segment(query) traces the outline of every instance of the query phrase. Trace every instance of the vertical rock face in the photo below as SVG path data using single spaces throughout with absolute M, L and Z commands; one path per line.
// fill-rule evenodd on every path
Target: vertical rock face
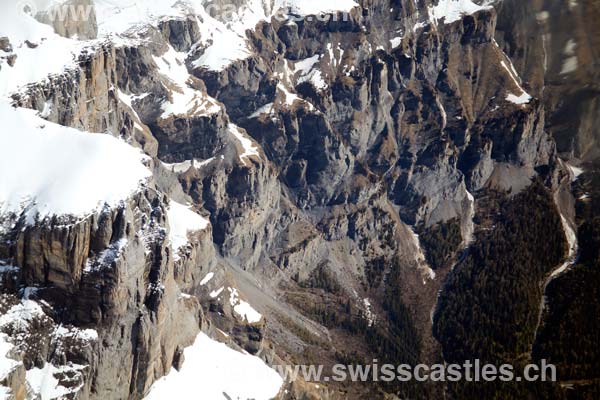
M 84 368 L 79 391 L 73 391 L 78 397 L 117 398 L 138 398 L 148 390 L 154 379 L 167 373 L 174 362 L 181 347 L 192 343 L 202 323 L 202 312 L 196 300 L 181 296 L 182 290 L 193 290 L 198 284 L 200 270 L 211 265 L 213 254 L 200 237 L 196 240 L 189 257 L 176 263 L 167 242 L 168 227 L 165 198 L 148 189 L 117 209 L 110 209 L 78 221 L 44 221 L 32 226 L 14 226 L 14 237 L 6 241 L 8 249 L 2 249 L 19 267 L 10 277 L 18 284 L 28 286 L 25 305 L 40 310 L 20 338 L 30 343 L 16 341 L 16 346 L 24 346 L 24 365 L 29 369 L 33 366 L 44 368 L 44 360 L 57 368 L 74 363 Z M 51 332 L 62 332 L 63 326 L 93 328 L 83 332 L 81 341 L 60 343 L 61 337 Z M 42 338 L 49 342 L 42 347 L 28 347 L 35 338 Z M 190 269 L 188 265 L 195 265 L 187 276 L 176 276 L 175 268 Z M 11 295 L 4 295 L 3 302 L 10 304 L 19 302 Z M 68 376 L 58 382 L 69 389 Z M 11 309 L 5 304 L 6 315 L 11 316 Z M 52 351 L 56 347 L 61 347 L 65 353 Z M 10 323 L 3 326 L 3 330 L 11 329 Z M 80 332 L 82 328 L 65 328 Z M 39 319 L 45 320 L 41 329 Z
M 595 129 L 598 107 L 597 69 L 592 66 L 597 64 L 598 36 L 596 20 L 598 11 L 596 4 L 592 1 L 570 2 L 566 5 L 559 4 L 549 1 L 542 1 L 526 3 L 514 1 L 506 1 L 499 4 L 499 23 L 497 37 L 509 55 L 514 60 L 516 69 L 535 87 L 536 96 L 542 98 L 550 115 L 546 128 L 555 138 L 560 152 L 570 154 L 585 161 L 596 161 L 598 157 L 598 137 Z
M 154 176 L 119 204 L 81 217 L 56 216 L 30 222 L 22 215 L 0 215 L 0 314 L 11 316 L 24 307 L 30 311 L 26 325 L 0 317 L 0 333 L 11 345 L 15 366 L 0 384 L 10 388 L 13 398 L 35 397 L 31 371 L 48 367 L 69 399 L 142 399 L 157 379 L 186 364 L 181 353 L 202 330 L 270 363 L 325 364 L 361 362 L 375 358 L 391 364 L 447 361 L 457 353 L 470 357 L 468 338 L 449 334 L 471 329 L 479 339 L 479 316 L 495 330 L 522 327 L 530 337 L 537 331 L 532 322 L 548 266 L 522 260 L 515 273 L 528 285 L 505 286 L 509 277 L 498 273 L 499 286 L 523 300 L 522 318 L 496 320 L 486 308 L 467 326 L 464 301 L 490 282 L 474 272 L 488 264 L 503 267 L 506 248 L 484 255 L 497 238 L 515 229 L 530 239 L 525 244 L 511 238 L 515 255 L 547 252 L 546 264 L 558 263 L 565 254 L 559 214 L 570 215 L 563 200 L 555 208 L 551 194 L 570 185 L 569 172 L 556 153 L 574 151 L 583 158 L 593 157 L 592 125 L 595 96 L 590 94 L 577 135 L 561 135 L 562 93 L 582 95 L 579 82 L 591 79 L 594 72 L 557 72 L 547 40 L 524 35 L 534 17 L 540 32 L 554 32 L 555 14 L 540 14 L 546 5 L 505 1 L 493 8 L 464 1 L 362 1 L 347 13 L 335 12 L 327 18 L 261 19 L 230 37 L 245 42 L 244 56 L 232 57 L 217 68 L 198 61 L 214 55 L 214 45 L 228 47 L 217 34 L 238 25 L 193 9 L 138 24 L 117 36 L 91 41 L 69 69 L 11 93 L 12 106 L 33 109 L 50 123 L 112 135 L 144 151 Z M 321 390 L 297 381 L 278 397 L 356 398 L 396 396 L 428 398 L 450 393 L 460 399 L 464 389 L 442 385 L 325 385 Z M 72 18 L 58 25 L 49 10 L 36 16 L 62 36 L 89 40 L 99 34 L 93 10 L 86 23 Z M 238 10 L 270 15 L 273 5 L 239 0 Z M 536 230 L 514 215 L 520 206 L 529 208 Z M 556 234 L 536 247 L 534 235 L 549 231 Z M 12 52 L 10 41 L 0 41 L 1 57 Z M 532 348 L 529 338 L 511 350 Z M 88 6 L 90 1 L 71 1 L 65 5 Z M 563 73 L 579 81 L 555 81 Z M 507 352 L 508 362 L 523 355 Z M 494 389 L 482 395 L 509 393 Z M 449 326 L 444 316 L 456 314 Z

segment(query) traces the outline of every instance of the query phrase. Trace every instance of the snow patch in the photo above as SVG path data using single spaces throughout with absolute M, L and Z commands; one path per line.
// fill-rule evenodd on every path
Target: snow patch
M 3 274 L 12 272 L 16 272 L 20 269 L 18 267 L 10 265 L 0 265 L 0 274 Z
M 314 67 L 316 63 L 318 63 L 321 56 L 317 54 L 314 55 L 314 56 L 306 58 L 302 60 L 297 61 L 294 65 L 294 73 L 296 73 L 300 72 L 300 75 L 305 75 L 309 73 Z
M 402 36 L 398 36 L 400 37 L 397 37 L 390 39 L 390 43 L 393 49 L 398 47 L 401 45 L 403 37 Z
M 427 264 L 426 258 L 420 243 L 419 235 L 411 230 L 411 237 L 415 250 L 414 259 L 417 264 L 417 268 L 423 272 L 425 277 L 423 280 L 423 285 L 427 285 L 427 279 L 434 280 L 436 277 L 435 271 L 432 270 Z
M 513 103 L 518 105 L 522 105 L 526 104 L 530 102 L 532 98 L 522 87 L 521 85 L 519 76 L 508 56 L 502 52 L 503 56 L 508 60 L 508 64 L 505 60 L 500 61 L 501 66 L 505 69 L 508 74 L 521 93 L 520 95 L 516 95 L 512 93 L 508 93 L 506 100 Z M 498 49 L 501 50 L 498 44 L 494 39 L 493 42 Z
M 316 89 L 327 89 L 327 84 L 323 78 L 322 73 L 316 66 L 318 62 L 319 63 L 321 56 L 317 54 L 305 59 L 297 61 L 294 66 L 294 74 L 299 75 L 297 80 L 298 84 L 302 83 L 307 82 L 311 83 Z
M 283 380 L 276 371 L 268 367 L 260 358 L 233 350 L 224 344 L 211 339 L 205 333 L 199 333 L 193 345 L 184 350 L 184 362 L 179 372 L 173 367 L 168 375 L 155 382 L 145 400 L 182 399 L 196 398 L 201 399 L 219 399 L 223 398 L 267 400 L 275 397 L 283 384 Z
M 574 56 L 567 58 L 564 62 L 561 69 L 560 74 L 568 74 L 574 72 L 578 69 L 579 65 L 577 56 Z
M 201 168 L 209 164 L 216 159 L 213 157 L 206 160 L 197 160 L 193 159 L 184 161 L 180 163 L 172 163 L 172 164 L 161 162 L 164 167 L 173 172 L 178 173 L 182 173 L 186 172 L 191 168 L 197 168 L 195 169 Z
M 566 163 L 567 166 L 572 175 L 572 180 L 573 182 L 577 180 L 584 172 L 584 171 L 582 168 L 574 166 L 568 163 Z
M 320 55 L 316 54 L 311 57 L 297 61 L 294 65 L 294 73 L 299 73 L 299 71 L 301 75 L 305 75 L 313 69 L 316 63 L 318 63 L 320 58 Z
M 344 52 L 344 51 L 341 47 L 341 43 L 338 43 L 335 48 L 331 42 L 329 42 L 326 46 L 329 58 L 330 65 L 334 68 L 337 68 L 339 64 L 340 65 L 343 58 Z M 336 58 L 336 52 L 338 56 Z
M 230 304 L 233 308 L 235 313 L 244 319 L 250 324 L 259 322 L 262 318 L 262 315 L 255 310 L 246 302 L 240 299 L 239 296 L 238 290 L 234 288 L 228 288 L 230 295 Z
M 0 385 L 0 399 L 8 399 L 10 395 L 11 397 L 12 392 L 11 391 L 8 387 Z
M 426 262 L 426 259 L 421 247 L 420 242 L 419 235 L 417 234 L 413 231 L 411 231 L 412 235 L 411 236 L 413 243 L 416 248 L 416 252 L 414 256 L 414 260 L 418 263 L 421 264 Z
M 47 119 L 51 114 L 53 109 L 52 104 L 53 103 L 49 100 L 45 102 L 44 107 L 42 111 L 39 115 L 42 118 Z
M 465 228 L 464 235 L 464 239 L 463 243 L 465 247 L 469 246 L 474 240 L 474 233 L 475 227 L 474 229 L 475 205 L 475 199 L 473 195 L 469 191 L 465 189 L 468 202 L 469 200 L 469 207 L 468 212 L 466 217 L 467 221 Z
M 568 6 L 571 11 L 578 6 L 578 4 L 577 0 L 568 0 Z
M 561 70 L 560 74 L 568 74 L 574 72 L 578 69 L 579 63 L 578 58 L 575 52 L 577 45 L 576 41 L 573 39 L 569 39 L 565 45 L 564 54 L 567 58 L 564 61 Z
M 135 110 L 132 105 L 132 102 L 134 98 L 134 96 L 128 95 L 124 93 L 120 90 L 118 90 L 117 93 L 119 98 L 130 110 L 135 118 L 134 123 L 134 128 L 138 129 L 139 131 L 143 131 L 142 123 L 141 119 L 138 114 Z M 44 117 L 43 115 L 40 116 Z
M 439 0 L 437 5 L 429 8 L 429 14 L 436 20 L 443 20 L 443 23 L 448 24 L 460 20 L 463 16 L 475 13 L 479 11 L 489 9 L 489 7 L 480 6 L 469 0 Z
M 24 332 L 28 331 L 32 322 L 36 319 L 45 317 L 45 315 L 39 304 L 31 300 L 22 300 L 21 302 L 11 307 L 4 315 L 0 316 L 0 328 L 9 328 L 13 331 Z
M 54 335 L 59 337 L 75 339 L 80 341 L 89 342 L 98 340 L 98 334 L 96 330 L 92 329 L 81 329 L 73 327 L 65 327 L 60 325 L 54 330 Z
M 513 95 L 515 94 L 510 93 L 507 95 L 506 100 L 515 104 L 520 105 L 528 104 L 531 101 L 532 97 L 528 94 L 524 92 L 524 93 L 519 96 Z
M 169 233 L 169 239 L 174 252 L 174 259 L 177 260 L 180 258 L 178 254 L 180 249 L 188 244 L 188 232 L 199 231 L 206 229 L 209 225 L 209 221 L 205 218 L 191 210 L 188 206 L 183 205 L 171 200 L 167 213 L 170 228 Z
M 214 273 L 212 272 L 210 272 L 201 280 L 200 285 L 202 286 L 206 285 L 214 276 Z
M 215 298 L 216 298 L 223 292 L 224 288 L 225 287 L 221 287 L 221 288 L 215 290 L 210 293 L 209 296 L 214 299 Z
M 536 15 L 536 19 L 540 22 L 544 22 L 548 20 L 550 16 L 550 12 L 544 10 L 539 12 Z
M 428 276 L 430 280 L 434 280 L 436 278 L 436 274 L 434 270 L 433 269 L 429 267 L 427 272 L 428 274 Z
M 286 88 L 284 84 L 278 82 L 277 86 L 277 90 L 283 94 L 284 96 L 284 104 L 291 106 L 293 105 L 295 101 L 301 101 L 304 99 L 302 99 L 298 96 L 296 94 L 292 93 Z
M 443 130 L 446 128 L 447 124 L 447 113 L 442 103 L 439 99 L 440 98 L 436 97 L 436 103 L 440 111 L 440 113 L 442 117 L 442 125 L 441 129 Z
M 244 152 L 238 157 L 246 167 L 246 159 L 252 156 L 260 158 L 260 155 L 258 149 L 254 144 L 241 130 L 237 125 L 229 123 L 229 130 L 240 143 L 242 145 Z
M 250 119 L 257 118 L 261 116 L 262 115 L 266 114 L 270 115 L 273 114 L 274 108 L 274 103 L 269 103 L 265 105 L 256 110 L 256 111 L 249 116 Z
M 235 32 L 227 30 L 215 29 L 211 36 L 214 44 L 209 46 L 199 58 L 192 63 L 194 68 L 204 68 L 213 71 L 218 71 L 222 70 L 233 62 L 246 59 L 252 54 L 247 45 L 245 37 L 240 35 Z

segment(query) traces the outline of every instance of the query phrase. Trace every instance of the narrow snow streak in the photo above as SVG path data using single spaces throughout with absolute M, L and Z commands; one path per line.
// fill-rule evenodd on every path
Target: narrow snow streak
M 559 267 L 551 273 L 551 279 L 559 275 L 567 270 L 569 266 L 574 264 L 578 249 L 577 236 L 575 232 L 564 216 L 561 213 L 561 222 L 567 241 L 569 247 L 568 256 L 567 260 Z
M 515 104 L 522 105 L 526 104 L 530 102 L 533 97 L 527 93 L 522 87 L 519 81 L 518 76 L 511 62 L 510 69 L 505 61 L 501 61 L 501 65 L 507 72 L 515 84 L 522 93 L 518 96 L 514 94 L 510 93 L 507 95 L 506 100 Z
M 260 154 L 257 147 L 254 145 L 253 141 L 248 138 L 240 129 L 239 127 L 233 124 L 229 124 L 229 130 L 232 135 L 239 141 L 243 148 L 243 153 L 239 157 L 243 164 L 247 165 L 246 161 L 249 157 L 254 156 L 260 158 Z
M 469 209 L 466 217 L 467 219 L 467 223 L 465 229 L 465 237 L 463 241 L 463 246 L 467 247 L 474 241 L 474 237 L 475 225 L 474 221 L 475 215 L 475 199 L 473 195 L 466 189 L 467 198 L 469 202 Z
M 214 273 L 212 272 L 210 272 L 201 280 L 200 285 L 202 286 L 206 285 L 214 276 Z

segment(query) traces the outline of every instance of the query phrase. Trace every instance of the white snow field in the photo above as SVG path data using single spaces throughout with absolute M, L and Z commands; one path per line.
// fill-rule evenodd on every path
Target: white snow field
M 114 206 L 134 193 L 142 182 L 152 174 L 143 163 L 145 156 L 138 150 L 123 141 L 106 134 L 93 134 L 51 123 L 37 116 L 34 110 L 16 109 L 0 101 L 0 119 L 3 123 L 0 136 L 0 213 L 25 213 L 28 223 L 33 223 L 36 217 L 42 218 L 54 215 L 65 215 L 82 216 L 102 208 L 106 205 Z
M 168 375 L 155 382 L 145 400 L 153 400 L 176 399 L 185 400 L 200 399 L 205 400 L 232 398 L 230 399 L 244 399 L 267 400 L 276 396 L 281 388 L 283 381 L 279 374 L 268 366 L 260 359 L 247 353 L 241 353 L 211 339 L 205 333 L 200 333 L 197 337 L 195 343 L 184 350 L 185 361 L 180 371 L 172 369 Z

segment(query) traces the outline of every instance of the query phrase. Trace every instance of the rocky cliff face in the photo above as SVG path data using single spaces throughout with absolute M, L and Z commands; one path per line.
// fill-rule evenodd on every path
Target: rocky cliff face
M 85 44 L 68 69 L 10 92 L 12 106 L 36 110 L 48 122 L 85 131 L 110 134 L 144 151 L 153 175 L 128 198 L 83 217 L 57 216 L 29 221 L 18 213 L 4 213 L 0 233 L 1 331 L 10 345 L 14 366 L 1 382 L 14 398 L 35 398 L 41 390 L 32 386 L 31 373 L 48 367 L 64 397 L 78 399 L 142 399 L 157 379 L 184 365 L 183 352 L 201 330 L 272 364 L 319 364 L 376 359 L 394 364 L 444 361 L 454 355 L 443 321 L 465 299 L 459 290 L 478 250 L 492 239 L 486 232 L 505 219 L 510 221 L 519 202 L 526 198 L 547 209 L 546 219 L 558 238 L 546 265 L 527 265 L 521 273 L 539 284 L 568 255 L 561 237 L 573 229 L 572 171 L 556 152 L 576 152 L 583 160 L 593 156 L 593 110 L 596 99 L 591 90 L 577 134 L 562 133 L 563 91 L 581 96 L 580 79 L 593 81 L 593 73 L 555 71 L 558 60 L 550 50 L 524 34 L 537 17 L 539 32 L 556 32 L 543 4 L 523 5 L 508 1 L 492 6 L 450 1 L 364 1 L 344 12 L 328 12 L 329 18 L 259 18 L 248 28 L 190 6 L 175 15 L 148 20 L 116 35 L 107 34 L 99 3 L 90 21 L 55 24 L 44 11 L 36 17 L 64 37 L 76 37 Z M 296 381 L 282 386 L 279 398 L 346 398 L 403 396 L 427 398 L 449 392 L 460 398 L 462 391 L 440 385 L 311 384 Z M 3 39 L 1 71 L 20 67 L 10 37 Z M 229 45 L 220 34 L 233 30 L 232 48 L 242 39 L 242 56 L 224 57 L 214 48 Z M 235 6 L 242 12 L 271 16 L 274 6 L 245 0 Z M 211 222 L 182 231 L 178 205 L 184 208 L 183 221 L 206 217 Z M 577 75 L 577 82 L 547 84 L 559 74 Z M 539 250 L 530 243 L 514 245 L 530 255 Z M 538 304 L 527 304 L 524 314 L 539 313 Z M 527 297 L 529 288 L 513 290 Z M 520 325 L 519 319 L 499 323 Z M 533 337 L 522 345 L 531 349 Z
M 598 10 L 597 4 L 593 1 L 574 1 L 563 4 L 542 1 L 525 3 L 513 1 L 504 1 L 499 4 L 499 23 L 497 38 L 514 61 L 516 69 L 530 81 L 536 95 L 543 99 L 551 117 L 546 125 L 549 132 L 554 136 L 559 147 L 559 151 L 587 162 L 598 160 L 597 133 L 595 129 L 597 110 L 597 63 L 598 35 L 595 20 Z

